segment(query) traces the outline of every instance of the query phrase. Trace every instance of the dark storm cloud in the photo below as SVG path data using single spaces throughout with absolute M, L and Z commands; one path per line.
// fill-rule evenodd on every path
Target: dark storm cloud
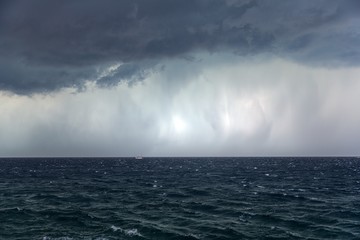
M 11 54 L 21 54 L 26 60 L 55 65 L 82 65 L 95 64 L 113 60 L 132 61 L 147 58 L 170 56 L 175 56 L 199 48 L 209 49 L 217 46 L 223 42 L 224 45 L 241 45 L 240 40 L 244 40 L 241 31 L 231 30 L 226 30 L 228 36 L 220 35 L 225 31 L 222 26 L 224 19 L 241 17 L 247 9 L 253 7 L 254 3 L 243 4 L 239 6 L 229 6 L 223 1 L 167 1 L 163 0 L 149 1 L 89 1 L 15 1 L 10 5 L 2 20 L 3 38 L 3 44 L 12 48 Z
M 0 89 L 7 90 L 19 94 L 26 94 L 38 92 L 42 92 L 44 93 L 67 87 L 74 87 L 78 89 L 82 89 L 86 80 L 90 79 L 98 73 L 95 68 L 83 66 L 74 68 L 73 67 L 38 65 L 40 64 L 35 65 L 25 64 L 20 61 L 17 61 L 9 59 L 0 59 Z
M 308 64 L 327 65 L 331 64 L 356 65 L 360 62 L 359 44 L 360 34 L 358 29 L 360 4 L 358 0 L 338 1 L 309 1 L 193 0 L 102 0 L 70 0 L 58 1 L 36 0 L 0 1 L 0 88 L 18 93 L 26 93 L 50 91 L 65 87 L 81 87 L 86 80 L 97 81 L 101 85 L 114 85 L 125 79 L 142 80 L 151 70 L 147 61 L 151 60 L 153 65 L 165 58 L 186 57 L 197 51 L 228 51 L 241 55 L 251 55 L 267 52 Z M 125 64 L 115 70 L 108 76 L 101 76 L 102 69 L 111 64 L 120 62 Z

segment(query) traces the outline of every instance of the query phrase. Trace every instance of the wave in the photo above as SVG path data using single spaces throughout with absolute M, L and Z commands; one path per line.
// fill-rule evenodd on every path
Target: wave
M 120 232 L 128 236 L 136 236 L 143 237 L 143 235 L 138 231 L 139 230 L 135 228 L 131 229 L 122 229 L 121 227 L 117 227 L 113 225 L 110 228 L 115 232 L 119 231 Z
M 265 159 L 222 159 L 218 161 L 214 159 L 180 159 L 145 159 L 139 163 L 129 159 L 90 159 L 73 161 L 60 159 L 8 160 L 0 160 L 0 206 L 0 238 L 5 239 L 80 240 L 150 239 L 194 240 L 199 239 L 272 239 L 359 239 L 360 233 L 359 227 L 360 221 L 359 172 L 352 169 L 360 169 L 360 161 L 335 160 L 327 158 L 314 161 L 269 158 Z M 12 170 L 16 166 L 16 173 Z

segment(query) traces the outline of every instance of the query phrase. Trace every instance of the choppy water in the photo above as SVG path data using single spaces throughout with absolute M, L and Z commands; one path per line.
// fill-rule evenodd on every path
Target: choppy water
M 129 159 L 99 159 L 0 159 L 0 239 L 41 239 L 45 240 L 60 239 L 226 239 L 360 239 L 360 159 L 352 158 L 185 158 L 155 158 L 139 160 Z

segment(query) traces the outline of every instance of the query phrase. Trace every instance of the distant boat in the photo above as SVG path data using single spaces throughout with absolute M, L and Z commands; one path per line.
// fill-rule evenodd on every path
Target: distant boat
M 144 158 L 141 156 L 136 156 L 135 159 L 138 160 L 142 160 Z

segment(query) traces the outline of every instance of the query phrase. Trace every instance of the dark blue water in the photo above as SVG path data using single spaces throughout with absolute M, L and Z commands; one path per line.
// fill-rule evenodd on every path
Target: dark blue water
M 360 239 L 360 159 L 352 158 L 179 158 L 155 158 L 139 160 L 131 159 L 0 159 L 0 239 L 136 239 Z

